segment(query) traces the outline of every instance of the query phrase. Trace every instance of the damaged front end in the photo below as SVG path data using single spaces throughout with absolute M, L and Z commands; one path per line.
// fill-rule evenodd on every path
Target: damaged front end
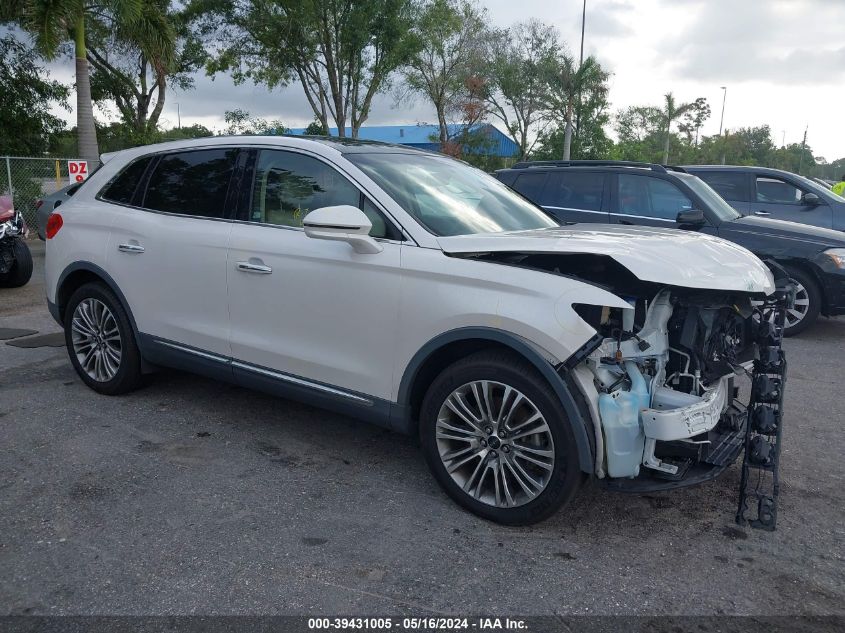
M 446 250 L 454 255 L 546 272 L 603 289 L 619 300 L 613 306 L 574 301 L 568 294 L 565 302 L 597 333 L 571 357 L 557 365 L 558 372 L 582 398 L 581 416 L 592 421 L 595 475 L 610 489 L 635 492 L 666 490 L 700 483 L 717 477 L 744 452 L 737 521 L 766 529 L 775 529 L 783 394 L 786 363 L 781 347 L 784 314 L 794 301 L 795 291 L 786 273 L 773 262 L 763 262 L 743 249 L 713 238 L 643 228 L 627 233 L 611 226 L 588 230 L 568 227 L 551 231 L 505 235 L 485 240 L 482 251 L 451 237 Z M 756 517 L 747 516 L 751 500 L 756 501 Z
M 742 411 L 735 402 L 736 388 L 733 381 L 754 361 L 752 322 L 753 307 L 749 296 L 663 289 L 650 299 L 630 297 L 631 309 L 613 309 L 590 306 L 575 306 L 580 315 L 598 331 L 600 338 L 582 364 L 573 369 L 582 391 L 597 402 L 598 420 L 603 448 L 596 472 L 600 477 L 638 479 L 637 485 L 623 484 L 628 488 L 669 488 L 702 480 L 734 461 L 742 446 Z
M 626 297 L 630 309 L 575 305 L 576 312 L 598 332 L 575 366 L 566 368 L 590 404 L 596 435 L 596 474 L 613 490 L 637 492 L 664 490 L 708 481 L 724 471 L 746 449 L 738 521 L 744 522 L 749 493 L 757 500 L 757 517 L 751 520 L 754 526 L 773 530 L 776 516 L 777 478 L 781 410 L 786 363 L 780 346 L 783 310 L 790 294 L 784 277 L 776 294 L 764 299 L 745 293 L 662 288 L 652 296 Z M 766 489 L 746 490 L 749 468 L 760 468 L 772 480 Z M 740 402 L 738 381 L 748 380 L 750 399 Z

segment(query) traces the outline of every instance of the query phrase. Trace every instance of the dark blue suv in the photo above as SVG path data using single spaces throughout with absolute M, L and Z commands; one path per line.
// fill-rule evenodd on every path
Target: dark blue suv
M 496 177 L 545 210 L 564 225 L 584 222 L 656 226 L 708 233 L 739 244 L 765 260 L 773 260 L 787 269 L 798 288 L 796 303 L 787 316 L 786 335 L 794 335 L 809 327 L 821 314 L 827 316 L 845 314 L 845 234 L 833 230 L 740 213 L 703 181 L 683 168 L 621 161 L 537 161 L 518 163 L 511 168 L 497 171 Z
M 699 166 L 684 166 L 686 171 L 701 178 L 732 206 L 745 215 L 753 214 L 757 216 L 806 224 L 845 232 L 845 200 L 820 184 L 798 175 L 786 171 L 752 166 Z

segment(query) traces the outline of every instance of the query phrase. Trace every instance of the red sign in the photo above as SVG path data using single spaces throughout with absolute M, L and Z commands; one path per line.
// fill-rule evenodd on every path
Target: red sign
M 89 176 L 87 161 L 83 160 L 76 160 L 74 161 L 68 161 L 68 168 L 70 184 L 73 184 L 82 182 Z

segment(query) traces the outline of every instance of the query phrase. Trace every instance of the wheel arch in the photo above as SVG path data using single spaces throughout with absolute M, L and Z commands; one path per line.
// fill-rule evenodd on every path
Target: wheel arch
M 65 313 L 68 302 L 75 291 L 86 283 L 96 282 L 105 285 L 117 298 L 128 317 L 136 344 L 141 348 L 139 333 L 133 313 L 126 298 L 113 278 L 102 268 L 90 262 L 81 261 L 68 265 L 60 276 L 56 288 L 56 303 L 49 306 L 52 316 L 63 328 Z M 153 368 L 142 357 L 142 371 L 147 372 Z
M 531 344 L 523 338 L 511 333 L 493 328 L 477 327 L 468 327 L 454 330 L 441 334 L 424 345 L 413 357 L 404 370 L 398 392 L 397 403 L 407 413 L 407 431 L 413 432 L 416 428 L 421 404 L 430 383 L 445 368 L 460 358 L 482 350 L 499 348 L 513 352 L 532 364 L 555 391 L 572 423 L 572 430 L 576 440 L 579 458 L 579 466 L 582 471 L 590 474 L 594 473 L 594 457 L 585 420 L 570 387 L 553 365 Z

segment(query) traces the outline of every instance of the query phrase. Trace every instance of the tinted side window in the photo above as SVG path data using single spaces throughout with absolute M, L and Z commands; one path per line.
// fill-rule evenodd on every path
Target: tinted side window
M 711 172 L 697 172 L 696 175 L 703 180 L 723 198 L 729 201 L 746 201 L 746 175 L 742 173 L 732 172 Z
M 367 198 L 362 201 L 361 192 L 337 170 L 317 159 L 297 153 L 278 150 L 261 150 L 257 162 L 249 215 L 250 221 L 301 228 L 303 218 L 312 210 L 328 206 L 349 205 L 362 209 L 372 223 L 371 237 L 401 239 L 401 234 Z
M 526 173 L 518 176 L 512 187 L 515 190 L 521 194 L 526 198 L 538 204 L 542 204 L 542 194 L 548 175 L 547 173 Z
M 788 204 L 798 204 L 803 194 L 802 190 L 787 182 L 778 178 L 757 176 L 756 180 L 757 202 L 764 202 Z
M 153 157 L 145 157 L 133 161 L 114 177 L 100 192 L 100 197 L 109 201 L 124 204 L 131 204 L 136 190 L 147 167 L 150 163 Z M 68 195 L 75 193 L 75 189 L 68 191 Z
M 237 153 L 237 149 L 211 149 L 165 154 L 159 161 L 149 179 L 143 204 L 145 208 L 159 211 L 205 217 L 220 218 L 224 216 L 226 197 Z
M 359 206 L 360 192 L 344 177 L 338 172 L 319 160 L 293 152 L 270 150 L 261 150 L 257 164 L 249 220 L 257 222 L 296 227 L 301 227 L 304 216 L 312 210 L 328 206 L 343 205 Z
M 656 178 L 623 174 L 618 175 L 618 189 L 620 205 L 620 213 L 675 221 L 679 212 L 692 209 L 692 202 L 678 187 L 666 181 Z
M 600 211 L 602 207 L 602 200 L 604 185 L 604 175 L 597 173 L 579 173 L 571 171 L 551 173 L 543 195 L 543 204 L 567 208 Z

